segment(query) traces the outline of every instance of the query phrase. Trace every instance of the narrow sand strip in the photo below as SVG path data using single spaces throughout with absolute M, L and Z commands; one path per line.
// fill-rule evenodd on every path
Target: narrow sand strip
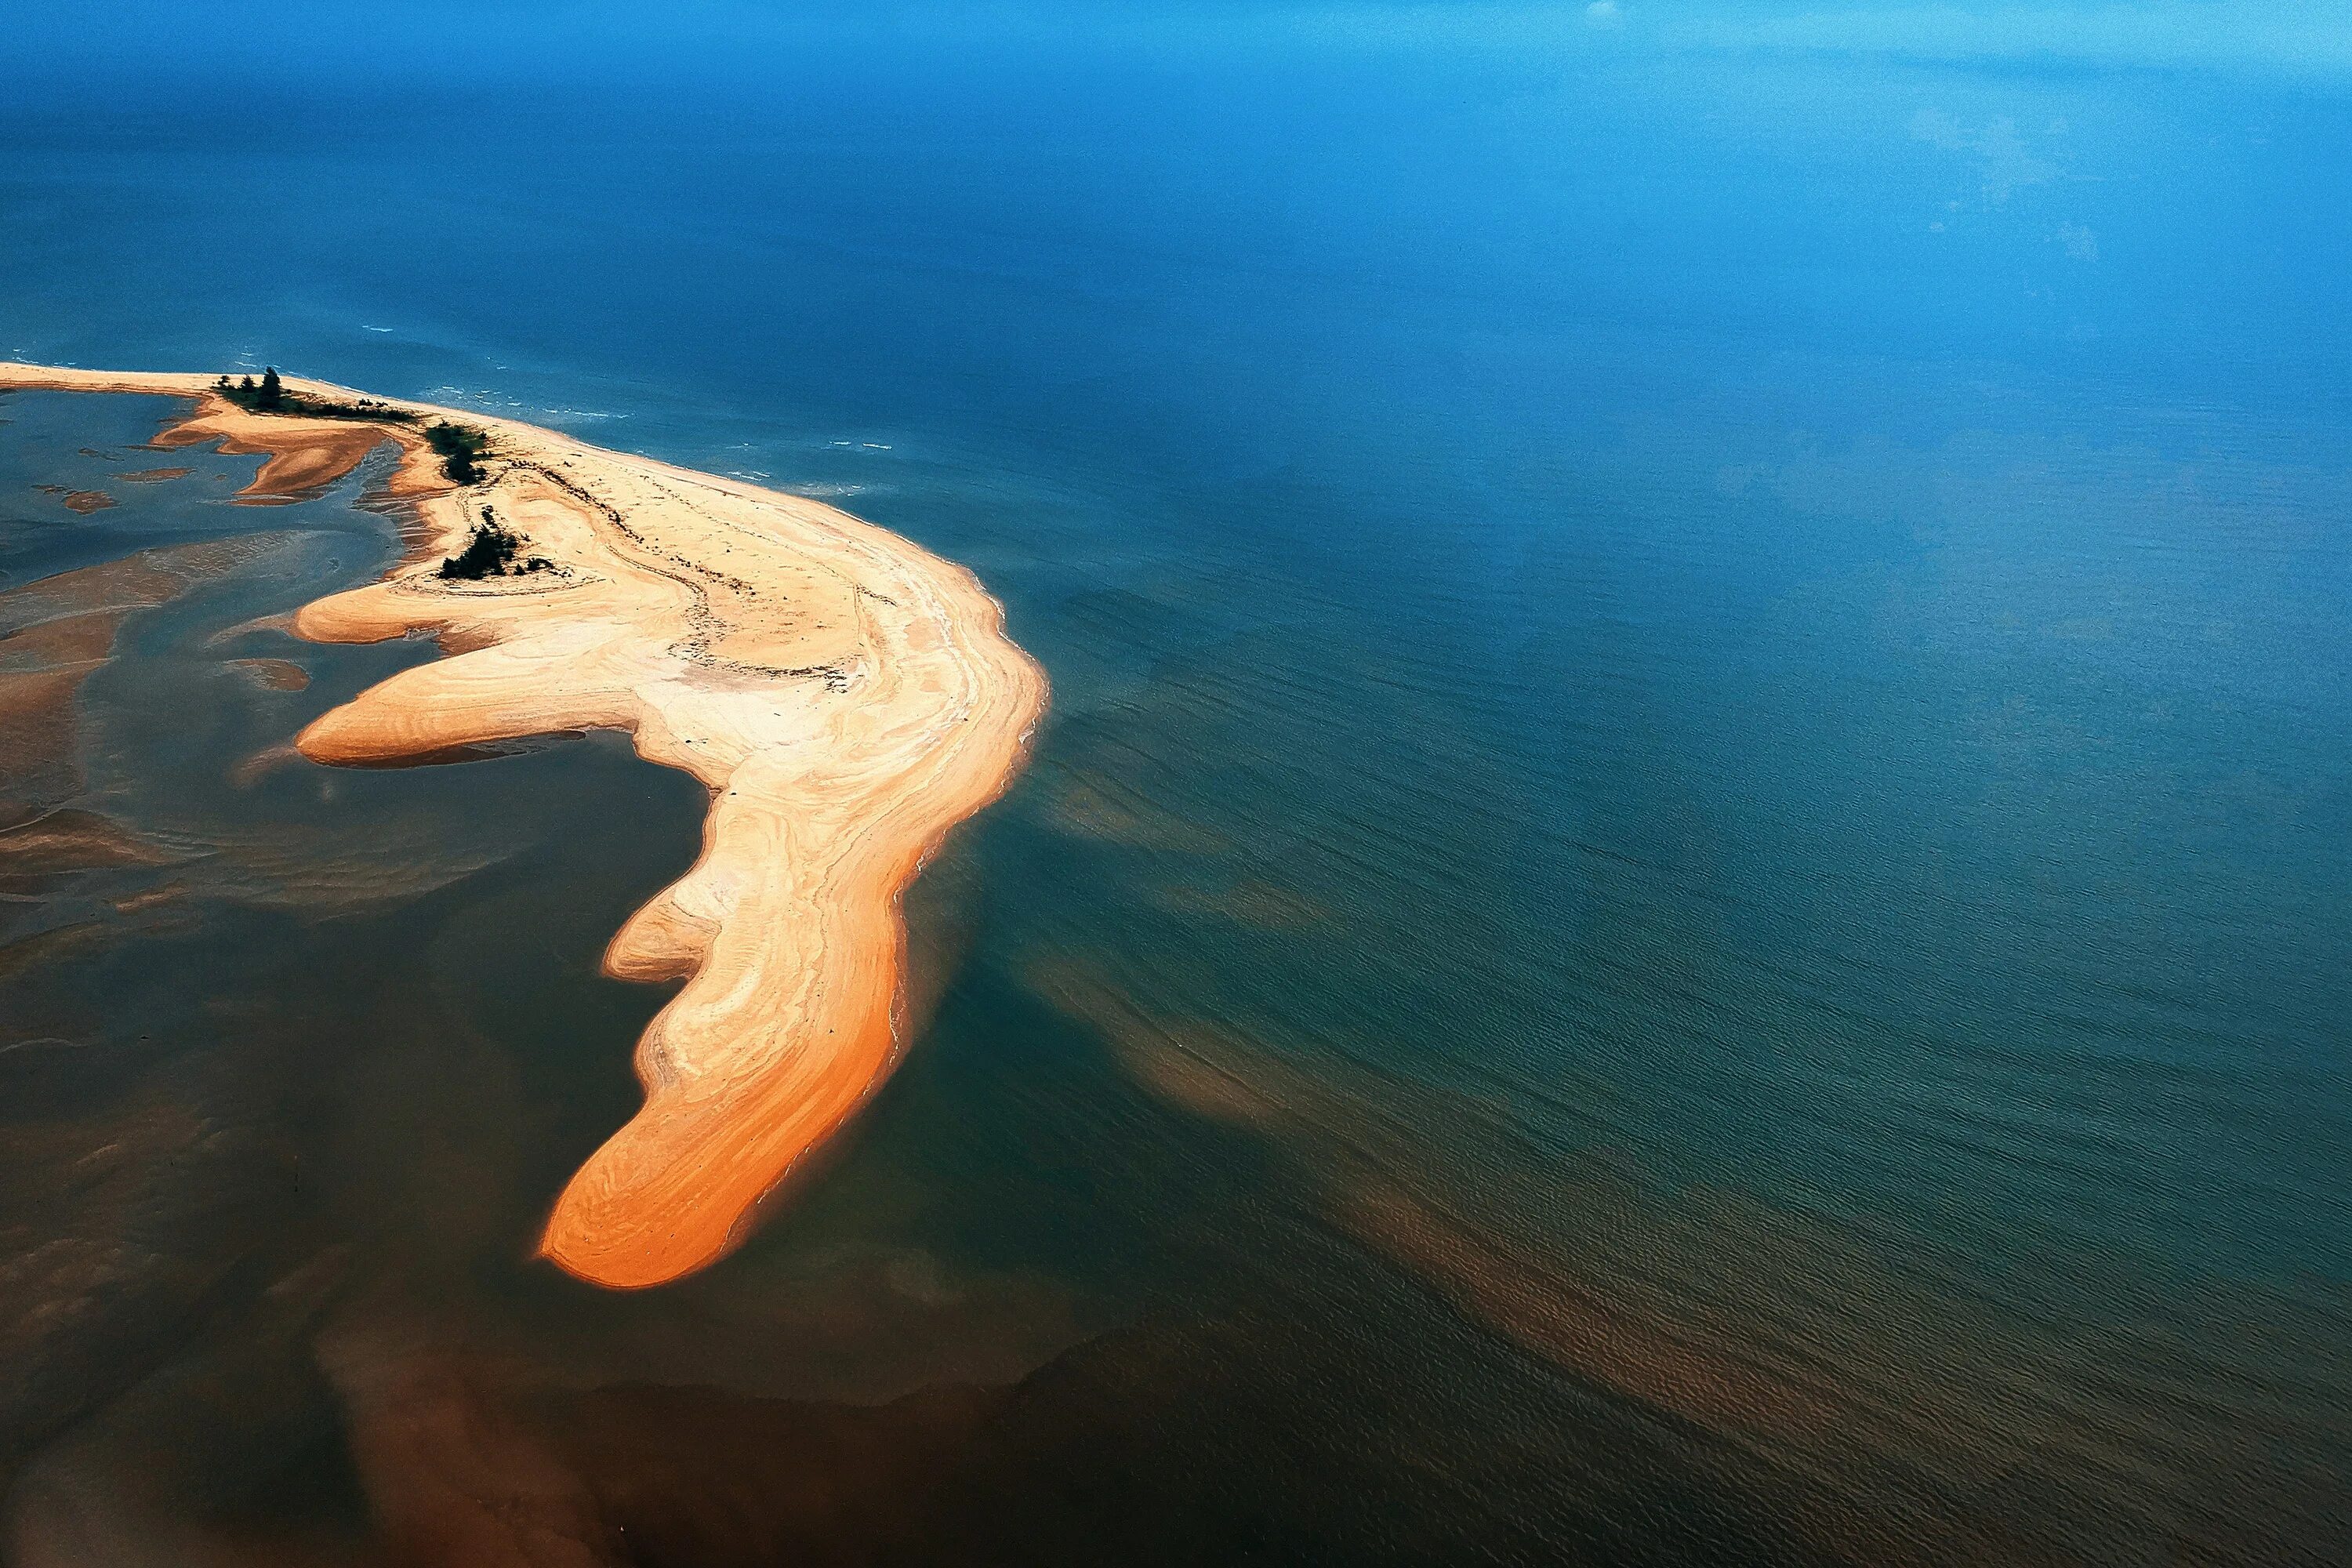
M 311 639 L 363 643 L 427 628 L 467 652 L 399 674 L 312 723 L 297 744 L 318 762 L 364 763 L 429 758 L 478 744 L 593 726 L 627 730 L 645 758 L 691 772 L 712 792 L 701 857 L 690 871 L 626 922 L 604 955 L 612 975 L 687 983 L 648 1027 L 635 1056 L 646 1103 L 574 1176 L 556 1203 L 541 1244 L 547 1257 L 581 1278 L 614 1288 L 656 1285 L 713 1262 L 740 1238 L 759 1199 L 849 1117 L 887 1075 L 900 1048 L 901 892 L 950 828 L 998 795 L 1019 766 L 1046 697 L 1042 670 L 1003 634 L 1002 609 L 969 572 L 823 503 L 604 450 L 514 421 L 392 400 L 392 407 L 484 430 L 494 443 L 482 483 L 452 489 L 416 426 L 250 413 L 208 393 L 205 375 L 106 374 L 0 363 L 0 385 L 190 395 L 197 408 L 158 444 L 222 441 L 226 450 L 268 454 L 253 494 L 275 500 L 340 477 L 384 439 L 403 447 L 394 489 L 413 497 L 434 545 L 383 581 L 306 605 L 294 626 Z M 473 583 L 437 577 L 439 561 L 463 548 L 485 509 L 549 568 Z M 289 391 L 348 403 L 359 394 L 289 378 Z

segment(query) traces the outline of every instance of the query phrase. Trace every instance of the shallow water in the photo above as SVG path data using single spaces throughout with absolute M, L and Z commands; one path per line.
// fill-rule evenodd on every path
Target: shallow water
M 142 453 L 155 400 L 17 395 L 0 404 L 0 590 L 152 546 L 268 535 L 134 616 L 78 699 L 79 780 L 45 775 L 43 801 L 121 826 L 139 860 L 11 885 L 5 1025 L 12 1274 L 12 1542 L 27 1562 L 99 1529 L 128 1562 L 228 1550 L 505 1561 L 431 1499 L 511 1494 L 516 1519 L 657 1563 L 761 1562 L 816 1547 L 908 1560 L 2336 1562 L 2352 1499 L 2352 1089 L 2348 322 L 2334 279 L 2345 99 L 2323 83 L 1774 56 L 949 60 L 914 45 L 841 47 L 790 86 L 704 58 L 562 58 L 531 85 L 412 87 L 396 58 L 320 89 L 247 61 L 251 88 L 310 130 L 273 138 L 165 68 L 43 86 L 1 133 L 0 349 L 34 360 L 193 369 L 251 362 L 536 418 L 616 446 L 825 496 L 978 568 L 1056 689 L 1034 766 L 926 878 L 913 911 L 932 1022 L 870 1114 L 737 1258 L 673 1290 L 603 1296 L 527 1260 L 562 1176 L 633 1104 L 626 1051 L 661 995 L 595 976 L 603 942 L 695 848 L 700 792 L 599 737 L 480 763 L 366 773 L 247 763 L 425 646 L 317 649 L 247 624 L 384 566 L 397 526 L 353 484 L 294 508 L 229 505 L 253 460 Z M 297 662 L 308 688 L 273 691 L 234 658 Z M 36 483 L 112 497 L 82 517 Z M 430 148 L 463 129 L 463 187 Z

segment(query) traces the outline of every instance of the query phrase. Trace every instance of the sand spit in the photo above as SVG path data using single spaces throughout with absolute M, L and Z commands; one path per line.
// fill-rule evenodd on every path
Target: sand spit
M 646 1102 L 564 1188 L 541 1238 L 544 1255 L 579 1277 L 616 1289 L 660 1284 L 715 1261 L 738 1240 L 761 1197 L 849 1118 L 898 1056 L 903 933 L 898 897 L 947 831 L 998 795 L 1018 767 L 1046 697 L 1042 671 L 1003 634 L 1002 609 L 969 572 L 825 504 L 601 449 L 550 431 L 491 416 L 397 402 L 392 407 L 484 430 L 493 444 L 481 483 L 451 489 L 417 426 L 252 414 L 209 394 L 205 375 L 117 374 L 0 363 L 0 385 L 191 395 L 197 409 L 158 441 L 267 455 L 252 499 L 280 500 L 340 477 L 386 439 L 403 448 L 393 489 L 414 497 L 429 548 L 382 582 L 306 605 L 294 626 L 312 640 L 365 642 L 430 630 L 464 653 L 399 674 L 315 721 L 297 742 L 315 761 L 360 764 L 419 760 L 538 734 L 601 726 L 630 731 L 640 755 L 694 773 L 712 793 L 700 859 L 622 928 L 604 960 L 615 977 L 686 982 L 646 1032 L 635 1059 Z M 436 575 L 486 515 L 548 564 L 520 574 L 463 582 Z M 288 388 L 320 399 L 355 400 L 346 389 L 289 379 Z

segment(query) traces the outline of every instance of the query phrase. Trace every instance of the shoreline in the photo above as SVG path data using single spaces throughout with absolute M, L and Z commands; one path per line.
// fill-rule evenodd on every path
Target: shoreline
M 249 411 L 218 395 L 205 374 L 110 373 L 0 363 L 0 389 L 115 392 L 188 397 L 194 407 L 155 438 L 159 447 L 204 444 L 266 460 L 243 500 L 261 505 L 294 500 L 345 475 L 387 440 L 402 448 L 389 490 L 410 504 L 428 540 L 378 582 L 306 604 L 291 620 L 297 635 L 319 642 L 373 642 L 425 631 L 457 652 L 387 679 L 310 724 L 294 743 L 314 762 L 359 765 L 424 759 L 554 731 L 626 730 L 643 758 L 694 774 L 711 794 L 695 865 L 626 921 L 604 952 L 604 973 L 621 979 L 686 983 L 646 1028 L 635 1058 L 646 1103 L 576 1173 L 554 1203 L 539 1250 L 568 1273 L 609 1289 L 656 1286 L 716 1262 L 747 1236 L 762 1199 L 832 1137 L 887 1077 L 904 1047 L 904 890 L 954 826 L 1001 795 L 1024 763 L 1047 695 L 1043 669 L 1004 635 L 1003 609 L 970 571 L 825 503 L 607 449 L 518 421 L 399 399 L 377 400 L 419 424 Z M 480 520 L 517 535 L 543 565 L 473 582 L 437 575 L 440 558 L 463 551 Z M 473 426 L 491 437 L 478 483 L 453 485 L 423 432 L 433 419 Z M 289 376 L 287 389 L 314 398 L 356 400 L 350 389 Z

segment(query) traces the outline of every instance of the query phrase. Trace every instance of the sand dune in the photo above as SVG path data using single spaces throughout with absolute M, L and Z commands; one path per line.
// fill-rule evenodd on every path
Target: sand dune
M 295 629 L 317 641 L 373 641 L 426 628 L 466 653 L 399 674 L 315 721 L 297 742 L 314 760 L 348 764 L 410 761 L 535 734 L 604 726 L 630 731 L 641 755 L 693 773 L 712 793 L 701 858 L 614 937 L 604 966 L 621 978 L 686 981 L 638 1046 L 646 1105 L 572 1179 L 557 1201 L 541 1243 L 546 1256 L 578 1276 L 611 1287 L 653 1286 L 709 1264 L 735 1244 L 761 1196 L 848 1118 L 888 1072 L 900 1048 L 901 891 L 950 828 L 996 796 L 1017 768 L 1046 697 L 1042 671 L 1003 635 L 1001 609 L 970 573 L 825 504 L 608 451 L 514 421 L 404 403 L 393 406 L 481 428 L 494 443 L 483 483 L 452 489 L 416 426 L 251 414 L 205 392 L 205 376 L 118 374 L 0 363 L 0 384 L 173 394 L 198 398 L 195 413 L 159 440 L 268 454 L 251 495 L 277 500 L 341 477 L 385 439 L 403 448 L 394 488 L 413 496 L 433 545 L 384 581 L 306 605 Z M 485 512 L 550 564 L 520 575 L 457 582 L 436 574 Z M 346 390 L 289 379 L 289 388 L 317 397 L 353 400 Z

